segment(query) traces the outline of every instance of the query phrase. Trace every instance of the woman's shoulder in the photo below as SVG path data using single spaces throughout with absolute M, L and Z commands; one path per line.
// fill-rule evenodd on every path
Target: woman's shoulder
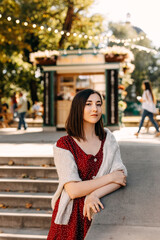
M 106 135 L 105 144 L 109 144 L 118 145 L 118 143 L 115 136 L 114 135 L 109 129 L 105 127 L 104 130 L 106 133 Z
M 70 149 L 70 136 L 68 135 L 64 136 L 63 136 L 57 141 L 56 146 L 60 148 L 62 148 L 68 150 Z

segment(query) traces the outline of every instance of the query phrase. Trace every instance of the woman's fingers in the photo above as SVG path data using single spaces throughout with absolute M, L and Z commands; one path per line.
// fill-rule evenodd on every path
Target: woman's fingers
M 104 208 L 104 207 L 102 203 L 100 202 L 102 201 L 98 201 L 98 203 L 103 210 Z
M 84 205 L 83 212 L 83 216 L 86 217 L 87 212 L 86 205 L 85 203 Z
M 95 209 L 96 207 L 97 212 L 100 212 L 100 208 L 98 204 L 95 204 Z
M 95 213 L 97 213 L 97 206 L 93 204 L 91 207 L 92 211 Z
M 91 221 L 91 210 L 89 206 L 87 206 L 87 216 L 89 221 Z

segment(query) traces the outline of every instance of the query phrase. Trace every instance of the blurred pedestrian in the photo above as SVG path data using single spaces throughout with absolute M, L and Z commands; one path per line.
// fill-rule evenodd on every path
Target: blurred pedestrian
M 27 111 L 27 100 L 25 96 L 24 96 L 22 92 L 20 92 L 19 95 L 18 107 L 17 108 L 19 120 L 18 126 L 17 130 L 20 130 L 22 125 L 23 125 L 25 131 L 27 129 L 27 125 L 25 120 L 25 116 Z
M 35 101 L 32 107 L 33 115 L 33 119 L 36 119 L 37 117 L 42 115 L 40 111 L 40 103 L 39 105 L 38 101 Z
M 52 218 L 51 225 L 47 240 L 59 239 L 72 240 L 83 240 L 85 237 L 91 224 L 92 216 L 94 213 L 98 213 L 103 206 L 100 200 L 100 198 L 126 185 L 126 177 L 127 171 L 121 160 L 119 147 L 112 133 L 107 129 L 103 129 L 102 116 L 102 97 L 98 92 L 91 89 L 87 89 L 77 93 L 72 102 L 68 119 L 66 123 L 66 128 L 68 135 L 60 138 L 54 146 L 54 159 L 59 177 L 59 186 L 52 200 L 53 213 Z
M 11 98 L 11 111 L 13 115 L 13 119 L 17 117 L 18 114 L 16 108 L 17 110 L 17 99 L 16 92 L 14 92 Z
M 9 111 L 9 107 L 8 103 L 4 103 L 1 105 L 0 112 L 0 119 L 2 127 L 9 127 L 9 124 L 13 123 L 13 116 L 11 112 Z
M 142 97 L 138 96 L 137 99 L 142 103 L 142 107 L 143 111 L 141 120 L 140 122 L 138 132 L 134 135 L 138 137 L 140 131 L 146 117 L 148 116 L 150 120 L 154 126 L 157 132 L 156 135 L 156 137 L 160 136 L 160 133 L 158 123 L 154 120 L 153 115 L 153 114 L 157 112 L 155 103 L 155 99 L 153 94 L 151 85 L 150 81 L 146 80 L 142 83 L 143 94 Z

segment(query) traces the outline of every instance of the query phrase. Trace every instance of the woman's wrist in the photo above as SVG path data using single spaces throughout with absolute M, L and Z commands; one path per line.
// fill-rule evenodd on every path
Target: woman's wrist
M 112 183 L 113 183 L 113 177 L 111 173 L 110 173 L 106 175 L 104 175 L 106 181 L 106 185 Z

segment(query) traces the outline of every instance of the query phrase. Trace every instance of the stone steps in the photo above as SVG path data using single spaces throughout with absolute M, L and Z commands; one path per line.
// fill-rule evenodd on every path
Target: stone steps
M 1 203 L 4 207 L 11 208 L 26 208 L 26 207 L 29 203 L 31 207 L 33 209 L 42 209 L 46 210 L 47 209 L 51 209 L 51 199 L 53 195 L 53 193 L 26 193 L 8 192 L 0 192 L 0 205 Z
M 29 240 L 35 239 L 39 240 L 42 239 L 46 239 L 49 230 L 51 219 L 52 214 L 51 203 L 51 199 L 53 195 L 57 188 L 58 182 L 58 178 L 55 166 L 54 165 L 53 158 L 49 157 L 1 157 L 0 160 L 0 239 L 8 240 L 23 239 L 31 239 Z
M 19 191 L 30 192 L 28 191 L 35 192 L 55 192 L 55 191 L 57 188 L 58 180 L 48 179 L 37 179 L 31 180 L 33 179 L 26 179 L 8 178 L 0 178 L 0 190 L 3 191 Z
M 24 178 L 32 178 L 33 176 L 37 178 L 58 178 L 57 174 L 56 169 L 55 167 L 51 167 L 45 166 L 44 167 L 38 166 L 14 166 L 2 165 L 4 166 L 0 166 L 0 176 L 3 178 L 7 178 L 5 177 L 11 178 L 9 177 Z
M 21 166 L 42 166 L 47 165 L 54 166 L 54 161 L 52 157 L 0 157 L 0 166 L 4 165 L 8 165 L 11 160 L 14 167 L 16 165 Z
M 1 228 L 0 239 L 3 240 L 21 240 L 29 240 L 46 240 L 48 231 L 45 229 L 30 228 L 29 230 L 26 228 L 21 229 L 17 229 Z
M 32 228 L 47 229 L 50 225 L 51 220 L 52 212 L 51 210 L 41 210 L 37 211 L 33 209 L 15 209 L 9 208 L 11 209 L 0 209 L 0 223 L 1 227 L 5 227 L 5 228 L 9 226 L 11 228 Z

